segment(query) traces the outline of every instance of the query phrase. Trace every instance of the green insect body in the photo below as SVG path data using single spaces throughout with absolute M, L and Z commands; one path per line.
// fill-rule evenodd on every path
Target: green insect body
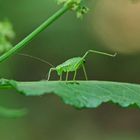
M 76 58 L 72 58 L 59 65 L 56 67 L 56 72 L 57 70 L 58 75 L 60 75 L 64 72 L 72 72 L 80 68 L 81 64 L 81 62 L 82 64 L 84 60 L 80 57 L 74 57 Z
M 113 57 L 115 57 L 117 54 L 116 53 L 112 55 L 113 54 L 110 54 L 106 53 L 93 50 L 89 50 L 81 57 L 75 57 L 67 60 L 61 64 L 55 67 L 56 66 L 54 66 L 50 63 L 44 60 L 37 57 L 32 56 L 27 54 L 18 54 L 26 57 L 29 57 L 35 59 L 51 66 L 51 67 L 48 73 L 48 77 L 47 80 L 50 80 L 51 75 L 52 71 L 56 71 L 58 75 L 60 78 L 61 81 L 62 79 L 63 73 L 66 73 L 66 77 L 65 80 L 67 81 L 69 77 L 69 73 L 72 72 L 74 72 L 73 80 L 77 79 L 76 78 L 77 72 L 80 68 L 83 68 L 84 75 L 86 80 L 88 80 L 87 74 L 86 71 L 84 64 L 85 64 L 85 60 L 86 56 L 90 53 L 94 53 L 108 56 Z
M 114 57 L 116 56 L 116 53 L 112 55 L 113 54 L 110 54 L 102 52 L 92 50 L 88 50 L 84 55 L 83 57 L 76 57 L 69 59 L 63 63 L 57 66 L 50 69 L 48 75 L 48 79 L 46 80 L 50 80 L 51 73 L 52 71 L 56 71 L 59 76 L 60 76 L 60 80 L 62 80 L 62 77 L 63 73 L 66 73 L 66 81 L 68 80 L 69 72 L 74 72 L 74 75 L 73 80 L 75 80 L 77 74 L 77 70 L 81 68 L 82 66 L 85 77 L 85 79 L 88 80 L 87 74 L 85 68 L 85 66 L 84 65 L 86 56 L 90 53 L 96 53 L 109 56 Z

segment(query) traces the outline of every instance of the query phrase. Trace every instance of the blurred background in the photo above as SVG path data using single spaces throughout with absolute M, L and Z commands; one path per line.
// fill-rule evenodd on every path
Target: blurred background
M 86 3 L 90 8 L 89 13 L 81 20 L 76 19 L 75 13 L 69 12 L 59 19 L 44 32 L 39 35 L 36 39 L 22 50 L 19 52 L 25 53 L 42 58 L 50 62 L 55 66 L 72 57 L 82 55 L 89 49 L 94 49 L 111 53 L 118 52 L 118 56 L 115 58 L 97 55 L 89 55 L 87 59 L 86 66 L 87 72 L 90 80 L 103 80 L 125 82 L 136 83 L 140 83 L 139 75 L 140 67 L 140 2 L 137 0 L 132 3 L 130 0 L 103 0 L 93 1 L 91 0 Z M 17 119 L 8 119 L 0 118 L 0 140 L 66 140 L 131 140 L 140 140 L 140 110 L 132 108 L 127 109 L 123 109 L 116 105 L 107 104 L 103 105 L 96 109 L 89 109 L 77 110 L 74 108 L 63 104 L 59 98 L 52 95 L 40 97 L 25 97 L 13 91 L 0 91 L 0 104 L 10 107 L 20 108 L 25 107 L 29 109 L 29 113 L 26 117 Z M 0 20 L 7 18 L 12 22 L 16 33 L 16 39 L 13 44 L 16 44 L 56 11 L 59 7 L 54 0 L 39 0 L 41 1 L 27 0 L 22 1 L 16 0 L 0 0 Z M 21 81 L 43 80 L 50 67 L 49 66 L 35 60 L 21 56 L 16 55 L 1 64 L 0 65 L 0 76 L 4 78 L 13 79 Z M 83 79 L 83 73 L 79 71 L 77 79 Z M 54 72 L 52 79 L 56 79 L 58 78 Z

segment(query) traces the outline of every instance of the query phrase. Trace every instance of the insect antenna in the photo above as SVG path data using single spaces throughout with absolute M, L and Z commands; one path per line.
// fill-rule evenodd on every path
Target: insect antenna
M 55 66 L 49 62 L 45 60 L 31 55 L 22 53 L 18 53 L 18 55 L 31 58 L 32 59 L 34 59 L 41 62 L 46 64 L 54 68 Z
M 103 52 L 92 50 L 88 50 L 84 55 L 82 58 L 85 59 L 86 56 L 90 53 L 94 53 L 108 56 L 113 57 L 114 57 L 118 54 L 117 53 L 113 54 L 111 54 Z

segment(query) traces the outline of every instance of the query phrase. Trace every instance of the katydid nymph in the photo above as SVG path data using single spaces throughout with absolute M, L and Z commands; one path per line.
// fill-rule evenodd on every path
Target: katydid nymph
M 36 59 L 45 63 L 46 63 L 51 66 L 50 71 L 49 69 L 47 80 L 49 81 L 51 77 L 51 73 L 54 71 L 56 71 L 58 76 L 60 77 L 60 82 L 62 79 L 63 73 L 67 73 L 66 74 L 65 80 L 68 81 L 69 77 L 69 73 L 72 72 L 74 72 L 73 81 L 77 80 L 76 79 L 77 71 L 81 68 L 82 68 L 84 73 L 85 79 L 86 80 L 88 80 L 88 78 L 85 67 L 85 59 L 89 53 L 94 53 L 108 56 L 113 57 L 114 57 L 118 54 L 117 53 L 113 54 L 111 54 L 103 52 L 93 50 L 89 50 L 81 57 L 74 57 L 67 60 L 61 64 L 55 67 L 56 66 L 54 66 L 50 63 L 46 61 L 36 57 L 24 54 L 20 54 L 22 55 L 30 57 Z
M 60 80 L 62 80 L 62 77 L 63 73 L 66 73 L 66 77 L 65 79 L 67 82 L 69 75 L 70 72 L 74 72 L 73 81 L 77 78 L 76 77 L 78 69 L 80 69 L 82 66 L 84 74 L 86 80 L 88 80 L 88 79 L 85 67 L 84 65 L 86 56 L 90 53 L 95 53 L 108 56 L 114 57 L 118 54 L 117 53 L 113 54 L 114 55 L 106 53 L 93 50 L 89 50 L 81 57 L 76 57 L 69 59 L 63 63 L 55 67 L 51 68 L 50 69 L 48 75 L 48 79 L 46 80 L 50 80 L 51 73 L 52 71 L 56 71 L 59 76 L 60 76 Z

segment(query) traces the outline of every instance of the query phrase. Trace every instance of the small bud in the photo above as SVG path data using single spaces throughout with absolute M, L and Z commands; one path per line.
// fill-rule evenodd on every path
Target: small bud
M 77 11 L 77 18 L 82 18 L 84 14 L 87 14 L 89 10 L 89 8 L 84 6 L 82 7 L 80 7 Z
M 1 35 L 6 37 L 10 39 L 13 39 L 15 36 L 15 32 L 13 31 L 13 27 L 11 23 L 7 20 L 2 21 L 4 22 L 0 22 L 0 33 Z
M 83 0 L 58 0 L 58 4 L 70 5 L 71 6 L 71 10 L 76 11 L 77 17 L 78 18 L 82 18 L 84 14 L 86 14 L 89 10 L 86 6 L 82 6 L 81 4 Z

